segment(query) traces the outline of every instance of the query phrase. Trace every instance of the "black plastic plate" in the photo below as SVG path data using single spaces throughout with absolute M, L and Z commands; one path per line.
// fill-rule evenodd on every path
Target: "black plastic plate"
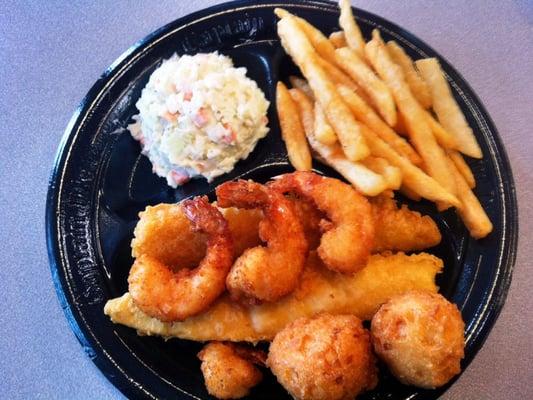
M 303 17 L 328 34 L 337 28 L 338 10 L 335 4 L 323 1 L 290 2 L 238 1 L 217 6 L 189 15 L 165 26 L 134 45 L 109 68 L 93 86 L 71 119 L 60 146 L 51 177 L 46 206 L 47 241 L 52 274 L 60 301 L 73 330 L 87 353 L 110 381 L 130 398 L 209 398 L 204 386 L 196 355 L 202 344 L 181 340 L 164 341 L 156 337 L 139 337 L 133 329 L 113 324 L 103 313 L 103 306 L 108 299 L 121 295 L 127 290 L 127 275 L 132 262 L 129 246 L 138 212 L 147 206 L 163 202 L 175 202 L 192 195 L 209 193 L 221 182 L 239 177 L 264 181 L 280 173 L 291 171 L 280 135 L 273 104 L 276 80 L 284 80 L 297 71 L 280 47 L 276 33 L 274 7 L 282 6 Z M 210 184 L 203 180 L 195 180 L 176 190 L 167 187 L 165 181 L 152 174 L 150 162 L 140 154 L 140 148 L 125 129 L 136 111 L 135 104 L 152 71 L 165 59 L 174 54 L 215 51 L 231 56 L 236 66 L 246 66 L 250 77 L 256 80 L 271 102 L 269 116 L 271 132 L 245 161 L 239 162 L 233 171 Z M 454 212 L 437 214 L 431 204 L 424 202 L 413 204 L 413 208 L 432 215 L 437 221 L 443 234 L 443 242 L 433 252 L 445 260 L 445 272 L 438 278 L 442 293 L 460 307 L 466 322 L 467 347 L 463 367 L 467 366 L 484 341 L 502 306 L 509 286 L 515 257 L 518 227 L 515 191 L 509 164 L 495 128 L 480 102 L 463 78 L 437 53 L 411 34 L 390 22 L 362 10 L 356 10 L 355 14 L 366 38 L 375 27 L 380 29 L 385 40 L 396 39 L 413 58 L 438 56 L 456 97 L 479 141 L 485 158 L 470 163 L 477 180 L 476 193 L 494 224 L 494 232 L 485 239 L 476 241 L 470 239 L 463 225 Z M 437 398 L 445 389 L 426 391 L 401 385 L 383 371 L 377 389 L 361 397 L 367 399 L 392 399 Z M 251 397 L 257 399 L 290 398 L 268 372 L 264 381 L 253 390 Z M 316 162 L 316 170 L 329 175 L 338 176 L 331 170 Z

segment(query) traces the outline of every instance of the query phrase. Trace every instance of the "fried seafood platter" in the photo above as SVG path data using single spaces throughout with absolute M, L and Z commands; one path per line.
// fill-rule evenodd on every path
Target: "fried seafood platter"
M 145 168 L 144 174 L 164 177 L 169 186 L 140 187 L 135 178 L 127 177 L 127 198 L 101 207 L 113 217 L 117 207 L 130 225 L 121 231 L 120 253 L 113 255 L 113 288 L 102 309 L 121 341 L 124 335 L 147 351 L 158 346 L 146 366 L 155 369 L 162 358 L 178 369 L 163 373 L 165 381 L 182 374 L 213 397 L 223 399 L 263 396 L 326 400 L 380 397 L 381 381 L 398 393 L 438 393 L 464 369 L 466 335 L 462 312 L 451 300 L 458 284 L 464 243 L 456 240 L 456 231 L 473 243 L 491 236 L 493 225 L 485 209 L 486 199 L 478 197 L 476 163 L 483 163 L 483 151 L 452 93 L 444 71 L 436 58 L 412 59 L 403 45 L 377 29 L 361 32 L 348 1 L 341 0 L 334 30 L 321 30 L 292 7 L 271 9 L 276 42 L 260 44 L 275 61 L 278 73 L 265 78 L 247 57 L 246 42 L 229 51 L 166 56 L 153 72 L 140 98 L 129 133 L 141 150 L 133 168 Z M 103 197 L 122 185 L 116 176 L 104 190 Z M 184 79 L 185 69 L 198 78 Z M 103 243 L 104 251 L 116 245 Z
M 441 234 L 434 220 L 404 206 L 399 207 L 390 194 L 368 199 L 347 182 L 312 172 L 297 172 L 279 175 L 264 184 L 248 180 L 227 181 L 215 188 L 215 202 L 204 196 L 197 196 L 178 203 L 150 206 L 140 213 L 131 244 L 134 261 L 128 275 L 128 292 L 106 303 L 104 311 L 113 322 L 136 329 L 139 335 L 156 335 L 166 339 L 183 339 L 210 343 L 199 353 L 207 391 L 218 398 L 241 398 L 262 380 L 261 368 L 269 367 L 282 385 L 297 399 L 354 397 L 376 386 L 378 378 L 370 331 L 363 327 L 362 321 L 371 321 L 376 312 L 396 298 L 414 293 L 438 293 L 436 278 L 445 265 L 439 257 L 422 251 L 440 244 Z M 306 356 L 330 359 L 322 372 L 327 375 L 339 365 L 336 378 L 325 378 L 323 385 L 316 383 L 312 365 L 297 361 Z M 298 339 L 326 347 L 318 352 L 283 339 L 287 329 L 296 329 L 297 336 L 309 329 L 311 337 Z M 462 356 L 462 319 L 455 306 L 442 299 L 458 319 L 459 350 L 454 359 L 458 364 Z M 284 349 L 268 353 L 260 350 L 272 342 Z M 404 315 L 418 314 L 416 297 Z M 433 386 L 441 386 L 459 371 L 455 369 Z M 321 351 L 338 346 L 343 346 L 329 356 L 322 356 Z M 397 334 L 390 339 L 380 339 L 387 350 Z M 301 384 L 291 376 L 308 376 Z M 416 326 L 410 340 L 417 341 Z M 435 355 L 437 365 L 441 356 Z M 298 351 L 311 353 L 298 355 Z

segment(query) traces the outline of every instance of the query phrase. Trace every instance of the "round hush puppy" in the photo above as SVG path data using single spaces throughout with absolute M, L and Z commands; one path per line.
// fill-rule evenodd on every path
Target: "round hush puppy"
M 439 294 L 417 291 L 413 291 L 392 298 L 382 306 L 372 319 L 371 328 L 372 340 L 376 354 L 386 363 L 394 376 L 404 384 L 413 385 L 424 388 L 434 388 L 444 385 L 461 370 L 460 362 L 464 355 L 464 323 L 458 308 Z
M 350 315 L 336 315 L 322 314 L 312 318 L 300 318 L 290 324 L 277 334 L 270 346 L 267 364 L 282 385 L 295 399 L 306 400 L 325 400 L 352 399 L 359 394 L 377 385 L 377 370 L 371 348 L 370 334 L 363 327 L 361 322 L 357 317 Z
M 241 398 L 249 394 L 251 388 L 258 384 L 262 379 L 262 374 L 253 363 L 264 364 L 264 352 L 262 356 L 260 351 L 248 350 L 229 343 L 215 342 L 211 342 L 204 347 L 200 352 L 198 356 L 201 361 L 201 370 L 204 377 L 206 387 L 209 393 L 213 396 L 220 399 L 236 399 Z

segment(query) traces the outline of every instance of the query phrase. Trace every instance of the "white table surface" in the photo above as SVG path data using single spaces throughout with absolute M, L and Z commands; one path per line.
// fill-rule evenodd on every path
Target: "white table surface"
M 44 216 L 47 183 L 54 155 L 64 129 L 78 103 L 101 73 L 130 45 L 162 25 L 188 13 L 218 3 L 212 0 L 178 1 L 56 1 L 0 2 L 0 179 L 0 258 L 0 399 L 94 399 L 123 398 L 86 356 L 69 327 L 57 300 L 50 275 L 45 243 Z M 470 366 L 443 399 L 533 399 L 533 295 L 531 289 L 533 285 L 533 172 L 533 2 L 525 0 L 508 1 L 357 1 L 354 5 L 387 18 L 412 32 L 446 57 L 467 80 L 481 99 L 498 128 L 512 164 L 519 200 L 520 235 L 518 257 L 507 302 L 487 341 Z

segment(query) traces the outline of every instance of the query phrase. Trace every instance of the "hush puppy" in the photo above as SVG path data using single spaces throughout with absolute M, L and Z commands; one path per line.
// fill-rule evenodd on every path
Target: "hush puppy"
M 308 400 L 325 400 L 352 399 L 359 394 L 377 386 L 377 370 L 372 352 L 369 332 L 364 329 L 360 320 L 352 315 L 336 315 L 322 314 L 311 318 L 300 318 L 290 324 L 277 334 L 270 346 L 267 364 L 282 385 L 295 399 Z
M 256 351 L 240 348 L 236 345 L 219 342 L 211 342 L 204 347 L 200 352 L 198 356 L 201 361 L 201 370 L 204 377 L 206 388 L 211 395 L 220 399 L 236 399 L 241 398 L 249 394 L 251 388 L 258 384 L 262 379 L 262 374 L 254 363 L 264 364 L 264 356 L 262 356 L 260 351 Z
M 464 323 L 458 308 L 439 294 L 417 291 L 413 291 L 392 298 L 380 308 L 373 318 L 371 324 L 372 339 L 375 351 L 379 358 L 385 362 L 394 376 L 403 383 L 424 388 L 434 388 L 444 385 L 461 370 L 460 362 L 464 355 Z

